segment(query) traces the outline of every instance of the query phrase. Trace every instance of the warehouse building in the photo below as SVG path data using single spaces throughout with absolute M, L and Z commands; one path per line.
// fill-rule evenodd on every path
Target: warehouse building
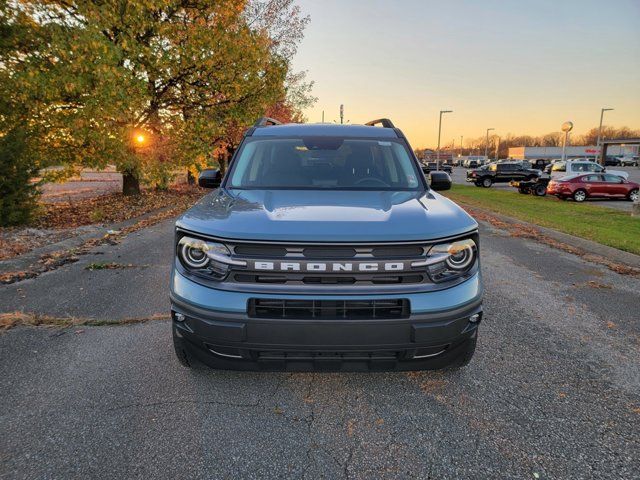
M 509 157 L 514 159 L 521 160 L 546 159 L 557 159 L 562 157 L 562 147 L 513 147 L 509 149 Z M 567 146 L 566 153 L 567 158 L 584 158 L 595 159 L 600 150 L 598 146 Z M 638 155 L 638 145 L 632 145 L 628 146 L 623 145 L 619 146 L 610 146 L 607 150 L 607 156 L 617 156 L 632 157 Z

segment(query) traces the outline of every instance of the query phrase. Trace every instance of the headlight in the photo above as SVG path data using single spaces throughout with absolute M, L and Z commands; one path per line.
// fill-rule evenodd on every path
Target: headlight
M 229 265 L 236 263 L 230 256 L 230 252 L 226 246 L 222 244 L 185 236 L 178 241 L 177 251 L 178 257 L 185 268 L 216 277 L 224 276 L 227 273 Z
M 459 241 L 432 246 L 427 255 L 427 270 L 433 281 L 438 282 L 449 280 L 462 276 L 470 270 L 475 264 L 478 253 L 477 245 L 471 238 Z

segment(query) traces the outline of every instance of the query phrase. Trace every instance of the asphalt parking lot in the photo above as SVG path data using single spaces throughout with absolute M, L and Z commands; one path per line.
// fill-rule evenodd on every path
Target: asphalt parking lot
M 631 211 L 632 207 L 632 203 L 628 201 L 624 200 L 594 199 L 589 199 L 588 202 L 595 205 L 627 211 Z M 466 182 L 466 173 L 467 169 L 460 167 L 453 167 L 452 178 L 453 183 L 458 184 L 473 185 L 472 183 Z M 630 173 L 628 179 L 633 182 L 640 183 L 640 168 L 636 167 L 609 167 L 607 169 L 623 171 Z M 491 188 L 501 189 L 517 193 L 517 191 L 507 183 L 502 183 L 500 184 L 494 184 Z
M 183 369 L 174 357 L 168 320 L 157 320 L 135 325 L 66 328 L 15 328 L 0 335 L 0 478 L 523 478 L 640 478 L 640 329 L 640 278 L 622 275 L 576 256 L 482 225 L 482 268 L 486 283 L 485 312 L 476 356 L 468 367 L 458 372 L 347 374 L 250 373 Z M 103 245 L 74 263 L 36 278 L 0 287 L 1 311 L 23 310 L 54 315 L 116 319 L 168 313 L 167 287 L 172 248 L 171 220 L 128 236 L 118 245 Z M 87 271 L 86 266 L 95 261 L 131 264 L 125 269 Z

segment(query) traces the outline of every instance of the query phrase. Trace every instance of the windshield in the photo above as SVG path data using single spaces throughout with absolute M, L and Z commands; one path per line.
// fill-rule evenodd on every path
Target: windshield
M 257 138 L 247 138 L 233 164 L 227 184 L 227 188 L 248 189 L 325 189 L 348 190 L 418 190 L 424 188 L 416 166 L 403 142 L 391 139 L 384 140 L 327 137 L 279 138 Z

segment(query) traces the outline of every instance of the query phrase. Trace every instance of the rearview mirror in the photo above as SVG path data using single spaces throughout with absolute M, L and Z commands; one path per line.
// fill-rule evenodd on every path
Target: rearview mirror
M 433 190 L 438 191 L 442 191 L 451 189 L 452 182 L 450 176 L 446 172 L 440 171 L 436 171 L 431 173 L 430 174 L 430 185 Z
M 205 169 L 200 172 L 198 179 L 198 183 L 200 187 L 207 188 L 215 188 L 219 187 L 221 183 L 222 177 L 220 170 L 213 168 Z

